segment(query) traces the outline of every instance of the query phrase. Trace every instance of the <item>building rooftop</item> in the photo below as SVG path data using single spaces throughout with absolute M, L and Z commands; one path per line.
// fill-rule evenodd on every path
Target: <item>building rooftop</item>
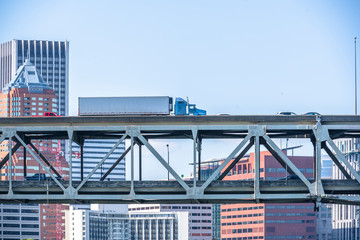
M 8 93 L 11 89 L 18 88 L 27 88 L 30 94 L 31 93 L 43 93 L 45 88 L 46 89 L 52 89 L 43 79 L 33 63 L 31 63 L 29 59 L 26 59 L 26 60 L 22 66 L 20 66 L 16 73 L 14 78 L 3 88 L 3 93 Z

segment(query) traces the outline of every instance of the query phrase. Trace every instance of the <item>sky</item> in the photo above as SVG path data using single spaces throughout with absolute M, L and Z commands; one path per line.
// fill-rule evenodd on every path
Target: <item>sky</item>
M 311 111 L 327 114 L 354 114 L 354 56 L 354 36 L 360 37 L 360 1 L 354 0 L 341 1 L 329 0 L 277 0 L 271 1 L 259 0 L 213 1 L 209 0 L 187 1 L 121 1 L 65 0 L 61 1 L 17 0 L 12 1 L 0 0 L 0 42 L 16 39 L 68 40 L 70 44 L 70 115 L 77 115 L 77 97 L 96 96 L 166 96 L 187 98 L 210 115 L 221 114 L 275 114 L 280 111 L 292 111 L 300 114 Z M 224 141 L 217 141 L 204 148 L 204 159 L 226 156 L 237 143 Z M 170 146 L 175 168 L 187 175 L 190 167 L 182 169 L 180 159 L 184 150 L 190 148 L 188 156 L 191 160 L 191 142 L 185 144 L 172 142 Z M 154 143 L 160 148 L 159 152 L 166 157 L 166 141 Z M 149 171 L 147 176 L 152 178 L 155 173 Z

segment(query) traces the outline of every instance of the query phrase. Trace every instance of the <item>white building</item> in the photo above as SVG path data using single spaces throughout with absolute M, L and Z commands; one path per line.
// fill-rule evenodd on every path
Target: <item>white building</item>
M 130 204 L 128 208 L 130 213 L 148 213 L 159 212 L 163 213 L 170 212 L 184 212 L 188 213 L 188 240 L 212 240 L 212 204 Z
M 59 109 L 59 114 L 66 116 L 69 114 L 69 42 L 67 41 L 28 40 L 19 40 L 15 39 L 1 44 L 0 45 L 0 89 L 3 89 L 8 82 L 14 77 L 17 70 L 25 61 L 29 53 L 30 62 L 34 63 L 45 82 L 49 84 L 53 89 L 58 97 Z
M 1 204 L 1 217 L 0 222 L 1 224 L 0 239 L 29 239 L 40 240 L 40 220 L 39 216 L 40 208 L 38 204 Z
M 344 205 L 334 204 L 332 207 L 332 217 L 333 239 L 342 240 L 347 240 L 360 239 L 359 216 L 359 207 L 354 205 Z M 335 141 L 337 146 L 355 170 L 359 172 L 360 147 L 360 143 L 359 139 L 342 139 Z M 333 168 L 333 179 L 345 179 L 345 178 L 338 168 L 335 165 Z
M 121 205 L 92 205 L 91 210 L 84 208 L 82 209 L 76 206 L 71 206 L 69 210 L 65 213 L 66 219 L 66 240 L 100 240 L 105 239 L 120 240 L 136 240 L 141 239 L 164 240 L 184 240 L 188 239 L 188 213 L 184 212 L 171 212 L 165 213 L 157 212 L 141 213 L 137 212 L 131 213 L 124 212 Z

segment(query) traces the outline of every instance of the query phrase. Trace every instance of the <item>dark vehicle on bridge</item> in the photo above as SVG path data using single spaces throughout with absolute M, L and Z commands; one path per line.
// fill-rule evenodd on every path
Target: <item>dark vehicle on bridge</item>
M 52 180 L 52 178 L 43 173 L 37 173 L 31 176 L 27 176 L 26 175 L 25 180 L 40 180 L 38 181 Z M 62 177 L 58 177 L 57 175 L 56 179 L 59 180 L 63 180 L 63 178 Z
M 281 115 L 290 116 L 296 115 L 296 113 L 292 112 L 278 112 L 277 115 Z

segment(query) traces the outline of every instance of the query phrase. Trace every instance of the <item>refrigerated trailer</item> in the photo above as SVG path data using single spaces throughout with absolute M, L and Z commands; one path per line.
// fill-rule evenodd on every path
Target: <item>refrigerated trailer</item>
M 79 116 L 111 115 L 170 115 L 173 108 L 172 98 L 167 96 L 148 96 L 144 97 L 80 97 L 78 104 L 78 110 Z

